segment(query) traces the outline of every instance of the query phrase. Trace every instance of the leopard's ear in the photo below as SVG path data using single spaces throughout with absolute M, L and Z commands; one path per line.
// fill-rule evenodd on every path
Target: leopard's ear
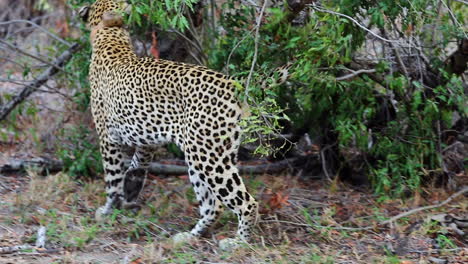
M 88 22 L 90 8 L 91 7 L 86 5 L 82 7 L 78 10 L 78 14 L 80 17 L 84 22 Z

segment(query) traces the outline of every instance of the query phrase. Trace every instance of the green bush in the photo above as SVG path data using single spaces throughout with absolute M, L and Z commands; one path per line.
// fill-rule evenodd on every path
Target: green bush
M 380 194 L 401 195 L 405 190 L 417 191 L 423 181 L 442 172 L 442 149 L 445 142 L 441 142 L 441 129 L 450 128 L 454 111 L 466 117 L 467 113 L 462 81 L 459 76 L 445 72 L 444 65 L 438 58 L 450 42 L 457 39 L 464 34 L 459 27 L 448 23 L 450 14 L 439 15 L 427 6 L 436 7 L 437 1 L 375 1 L 325 1 L 328 12 L 310 12 L 310 17 L 304 25 L 294 27 L 290 21 L 291 14 L 285 7 L 269 9 L 266 19 L 259 32 L 257 51 L 255 47 L 255 38 L 251 24 L 259 15 L 253 7 L 241 6 L 236 8 L 231 0 L 220 10 L 226 10 L 221 16 L 220 24 L 226 32 L 217 39 L 217 45 L 208 50 L 210 67 L 230 72 L 237 78 L 247 78 L 253 58 L 257 56 L 257 63 L 251 84 L 247 89 L 253 101 L 262 102 L 269 98 L 279 104 L 292 121 L 293 128 L 297 130 L 304 128 L 315 138 L 321 139 L 322 147 L 335 146 L 338 164 L 333 172 L 343 174 L 346 167 L 352 167 L 356 173 L 364 173 L 369 176 L 376 192 Z M 397 31 L 396 20 L 401 18 L 401 31 L 413 30 L 412 34 L 421 39 L 429 37 L 423 28 L 427 25 L 434 25 L 434 32 L 443 36 L 436 49 L 431 50 L 430 66 L 442 75 L 435 86 L 420 81 L 423 77 L 410 77 L 390 66 L 391 60 L 372 64 L 380 81 L 363 74 L 345 81 L 337 81 L 337 76 L 343 76 L 349 66 L 363 47 L 367 33 L 345 16 L 354 17 L 358 15 L 371 18 L 368 27 L 374 26 L 382 32 Z M 270 75 L 270 71 L 287 62 L 294 62 L 290 75 L 290 85 L 273 86 L 266 89 L 261 84 L 264 77 Z M 453 8 L 456 17 L 463 22 L 463 8 Z M 381 117 L 383 111 L 390 112 L 386 118 Z M 342 15 L 332 14 L 339 11 Z M 424 50 L 425 54 L 430 54 L 428 50 Z
M 83 126 L 79 126 L 69 130 L 64 130 L 62 137 L 66 139 L 67 143 L 58 147 L 57 153 L 58 157 L 62 160 L 65 171 L 69 173 L 71 176 L 89 178 L 101 174 L 103 171 L 101 156 L 99 150 L 99 146 L 91 140 L 89 135 L 93 132 L 88 128 Z

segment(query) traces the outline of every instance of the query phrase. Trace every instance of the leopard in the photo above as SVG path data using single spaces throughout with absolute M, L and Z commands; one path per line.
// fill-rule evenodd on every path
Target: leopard
M 258 216 L 258 202 L 247 190 L 237 166 L 237 155 L 241 140 L 242 130 L 239 123 L 246 111 L 236 94 L 237 81 L 221 73 L 202 66 L 150 57 L 138 57 L 134 51 L 129 31 L 123 21 L 123 14 L 128 8 L 126 1 L 114 0 L 97 0 L 93 4 L 84 6 L 77 12 L 90 31 L 91 55 L 89 74 L 91 110 L 98 137 L 105 177 L 106 204 L 96 210 L 96 216 L 104 216 L 110 214 L 114 208 L 139 208 L 138 200 L 145 183 L 147 172 L 157 146 L 170 142 L 174 143 L 183 151 L 188 170 L 188 176 L 198 202 L 200 218 L 190 232 L 179 233 L 179 238 L 190 239 L 199 237 L 212 227 L 226 206 L 237 216 L 238 224 L 236 239 L 243 241 L 249 241 Z M 134 148 L 129 167 L 126 166 L 124 148 Z

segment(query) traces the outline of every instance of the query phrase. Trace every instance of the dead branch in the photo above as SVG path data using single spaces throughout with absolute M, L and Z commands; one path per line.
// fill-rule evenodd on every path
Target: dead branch
M 72 46 L 72 44 L 54 34 L 48 30 L 41 26 L 31 21 L 22 19 L 15 19 L 17 20 L 13 20 L 2 22 L 0 22 L 0 26 L 4 25 L 8 25 L 16 23 L 25 23 L 30 25 L 41 30 L 41 31 L 45 33 L 56 40 L 70 47 Z
M 268 0 L 264 0 L 264 2 L 260 11 L 259 16 L 257 19 L 256 29 L 255 30 L 254 49 L 254 53 L 252 61 L 251 66 L 245 85 L 246 89 L 245 90 L 246 96 L 249 90 L 248 87 L 249 87 L 253 72 L 256 64 L 258 52 L 259 32 L 262 21 L 262 20 L 266 6 L 268 2 Z M 246 98 L 248 97 L 247 95 Z
M 43 225 L 38 229 L 37 234 L 36 247 L 27 244 L 16 246 L 4 247 L 0 247 L 0 254 L 6 254 L 13 253 L 19 251 L 29 250 L 43 248 L 45 247 L 46 237 L 46 229 Z
M 459 196 L 460 196 L 468 192 L 468 185 L 461 190 L 455 193 L 445 200 L 439 204 L 426 206 L 413 209 L 409 211 L 402 213 L 399 214 L 391 218 L 380 223 L 380 225 L 386 225 L 392 223 L 397 220 L 404 217 L 423 211 L 432 209 L 437 208 L 443 206 L 447 204 Z
M 336 78 L 336 81 L 342 81 L 350 79 L 364 73 L 374 73 L 377 71 L 374 69 L 362 69 L 355 71 L 351 70 L 352 72 L 352 73 L 342 76 Z
M 39 158 L 34 158 L 30 160 L 10 160 L 9 163 L 0 166 L 0 173 L 8 173 L 24 171 L 28 168 L 33 167 L 38 167 L 51 172 L 56 172 L 62 170 L 64 164 L 60 161 L 45 158 L 37 157 Z
M 29 250 L 33 249 L 34 247 L 30 245 L 20 245 L 18 246 L 4 247 L 0 247 L 0 254 L 6 254 L 13 253 L 18 251 Z
M 385 84 L 386 82 L 384 78 L 379 74 L 376 74 L 376 72 L 371 72 L 371 69 L 367 69 L 367 72 L 365 72 L 370 79 L 384 87 L 386 86 Z M 366 68 L 372 67 L 375 65 L 369 65 L 365 63 L 356 61 L 353 61 L 348 65 L 349 69 L 356 71 L 359 71 Z
M 313 3 L 308 5 L 309 6 L 313 9 L 320 12 L 327 13 L 338 16 L 343 17 L 351 21 L 356 25 L 362 29 L 369 33 L 378 39 L 384 41 L 384 42 L 401 44 L 401 42 L 397 40 L 393 40 L 387 39 L 377 34 L 360 23 L 360 22 L 353 18 L 347 15 L 333 11 L 326 9 L 325 10 L 322 6 L 315 4 L 317 3 Z
M 44 84 L 53 76 L 59 71 L 58 67 L 62 66 L 71 59 L 72 55 L 81 47 L 77 44 L 74 44 L 67 50 L 60 55 L 52 64 L 53 66 L 48 67 L 44 72 L 40 74 L 38 78 L 33 81 L 29 82 L 21 92 L 8 102 L 0 106 L 0 121 L 6 118 L 9 113 L 19 104 L 22 102 L 40 87 Z
M 17 52 L 28 57 L 32 58 L 45 64 L 46 65 L 54 67 L 59 70 L 65 72 L 61 67 L 53 63 L 51 63 L 44 59 L 39 57 L 39 56 L 32 54 L 21 49 L 16 46 L 9 43 L 0 39 L 0 43 L 4 45 L 12 50 Z
M 0 173 L 9 173 L 25 171 L 27 168 L 34 167 L 42 169 L 42 174 L 49 172 L 54 172 L 61 171 L 64 167 L 62 162 L 58 160 L 53 160 L 41 157 L 28 160 L 12 160 L 5 164 L 0 166 Z M 273 174 L 293 167 L 301 161 L 305 157 L 295 157 L 297 158 L 292 158 L 270 163 L 265 163 L 253 165 L 239 165 L 238 167 L 240 172 L 244 174 Z M 158 162 L 151 162 L 147 172 L 160 175 L 180 175 L 187 174 L 189 168 L 185 165 L 169 164 L 165 164 Z M 131 161 L 127 161 L 128 165 Z

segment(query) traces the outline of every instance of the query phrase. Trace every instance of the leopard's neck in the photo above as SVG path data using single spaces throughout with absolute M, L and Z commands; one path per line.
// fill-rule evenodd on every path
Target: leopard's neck
M 92 36 L 92 46 L 93 52 L 92 59 L 92 63 L 98 64 L 104 66 L 114 66 L 120 64 L 126 64 L 130 62 L 139 59 L 134 52 L 128 32 L 124 29 L 120 27 L 109 27 L 107 28 L 101 28 L 93 32 L 94 36 Z

